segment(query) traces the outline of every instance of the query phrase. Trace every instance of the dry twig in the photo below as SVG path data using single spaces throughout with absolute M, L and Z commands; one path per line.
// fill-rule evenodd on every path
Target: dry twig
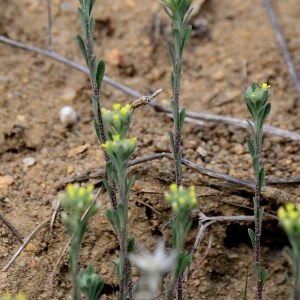
M 268 15 L 276 37 L 281 50 L 291 78 L 298 94 L 298 98 L 300 101 L 300 84 L 296 69 L 291 58 L 284 36 L 282 32 L 274 11 L 272 6 L 269 0 L 262 0 L 263 3 L 266 9 L 266 11 Z
M 9 267 L 14 261 L 24 248 L 32 238 L 34 235 L 36 233 L 42 228 L 49 222 L 51 221 L 51 218 L 49 218 L 42 223 L 36 228 L 32 231 L 32 232 L 25 240 L 21 246 L 18 250 L 13 256 L 9 262 L 2 270 L 2 271 L 6 271 Z
M 16 237 L 21 244 L 23 244 L 23 240 L 19 233 L 15 227 L 0 213 L 0 218 L 3 222 L 12 232 Z
M 87 68 L 56 53 L 56 52 L 45 50 L 32 46 L 21 43 L 10 39 L 0 35 L 0 41 L 7 44 L 48 57 L 89 75 L 89 72 Z M 212 122 L 224 124 L 231 125 L 243 128 L 248 128 L 246 121 L 226 116 L 222 116 L 210 114 L 196 113 L 197 112 L 186 111 L 186 116 L 192 118 Z M 264 128 L 264 132 L 275 135 L 281 136 L 288 139 L 299 141 L 300 139 L 300 134 L 280 129 L 280 128 L 265 125 Z M 114 87 L 135 98 L 143 97 L 143 95 L 135 90 L 116 81 L 104 75 L 103 81 L 108 84 Z M 171 113 L 171 109 L 169 107 L 161 105 L 154 101 L 149 104 L 158 112 Z

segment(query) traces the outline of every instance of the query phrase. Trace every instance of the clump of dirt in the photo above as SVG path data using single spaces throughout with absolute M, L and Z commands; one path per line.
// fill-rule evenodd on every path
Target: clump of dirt
M 0 191 L 0 206 L 2 214 L 13 224 L 24 239 L 35 228 L 51 216 L 53 206 L 65 180 L 82 175 L 91 174 L 104 167 L 104 159 L 92 126 L 93 110 L 90 99 L 90 84 L 86 75 L 58 62 L 31 52 L 1 44 L 0 101 L 0 150 L 1 160 L 0 175 L 10 175 L 14 182 Z M 299 130 L 299 113 L 297 96 L 261 1 L 206 0 L 192 19 L 193 33 L 186 49 L 182 77 L 181 102 L 188 110 L 235 117 L 243 119 L 250 118 L 243 101 L 241 88 L 256 82 L 268 82 L 272 88 L 272 110 L 267 124 L 293 131 Z M 168 106 L 172 95 L 169 81 L 171 68 L 161 33 L 170 38 L 169 22 L 163 11 L 159 0 L 151 1 L 118 0 L 106 1 L 97 0 L 93 14 L 96 20 L 95 51 L 98 59 L 103 58 L 107 65 L 106 75 L 147 95 L 162 87 L 162 93 L 154 100 Z M 249 273 L 248 299 L 255 299 L 255 278 L 253 266 L 253 253 L 247 233 L 251 223 L 244 222 L 216 223 L 211 226 L 213 241 L 210 251 L 203 263 L 197 266 L 208 244 L 208 231 L 195 255 L 192 267 L 198 266 L 184 287 L 190 299 L 243 299 L 247 269 Z M 19 256 L 6 272 L 0 272 L 0 292 L 24 292 L 30 300 L 39 299 L 56 300 L 69 298 L 70 284 L 67 252 L 60 261 L 50 284 L 53 269 L 68 238 L 58 217 L 51 232 L 47 224 L 34 238 L 31 246 Z M 130 235 L 147 248 L 152 250 L 160 237 L 164 237 L 171 247 L 171 233 L 169 229 L 162 230 L 170 217 L 170 209 L 164 200 L 163 194 L 174 180 L 174 162 L 164 158 L 128 168 L 129 175 L 135 175 L 139 188 L 132 191 L 129 211 Z M 248 130 L 214 123 L 186 123 L 183 132 L 183 157 L 204 167 L 245 179 L 252 179 L 251 160 L 245 140 L 250 134 Z M 118 258 L 118 244 L 112 228 L 105 217 L 105 209 L 111 206 L 105 193 L 101 196 L 102 208 L 89 224 L 80 253 L 80 268 L 93 264 L 96 270 L 105 280 L 104 294 L 101 299 L 114 299 L 118 281 L 110 262 Z M 235 215 L 251 215 L 253 192 L 195 172 L 183 166 L 183 186 L 195 185 L 199 200 L 198 209 L 208 216 Z M 32 0 L 0 1 L 0 34 L 27 44 L 42 48 L 46 47 L 47 18 L 46 1 Z M 289 289 L 283 275 L 291 273 L 291 264 L 282 250 L 288 241 L 276 220 L 266 217 L 263 225 L 262 248 L 262 266 L 269 269 L 269 277 L 264 289 L 264 299 L 289 299 Z M 147 106 L 135 110 L 130 135 L 138 137 L 138 146 L 133 158 L 171 150 L 167 131 L 173 127 L 171 119 Z M 77 46 L 75 35 L 81 32 L 77 11 L 78 0 L 52 0 L 53 22 L 53 51 L 83 65 L 84 61 Z M 262 158 L 268 178 L 297 177 L 300 172 L 299 143 L 271 135 L 265 135 Z M 299 61 L 299 6 L 296 0 L 273 3 L 296 65 Z M 290 199 L 298 202 L 299 192 L 297 187 L 283 185 L 275 187 L 268 185 L 262 201 L 267 213 L 275 214 L 278 207 Z M 1 268 L 7 263 L 20 245 L 17 239 L 2 222 L 0 229 L 0 246 Z M 121 91 L 104 84 L 101 93 L 102 106 L 109 108 L 115 103 L 130 103 L 134 100 Z M 59 110 L 66 105 L 74 107 L 79 117 L 78 122 L 69 128 L 59 121 Z M 192 248 L 198 228 L 197 217 L 186 243 L 187 251 Z M 100 177 L 84 181 L 99 186 Z M 35 164 L 28 166 L 22 161 L 30 156 Z M 133 269 L 133 281 L 138 281 L 138 271 Z

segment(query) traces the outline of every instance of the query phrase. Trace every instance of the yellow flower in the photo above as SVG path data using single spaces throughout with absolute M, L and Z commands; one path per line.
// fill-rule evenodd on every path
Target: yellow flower
M 288 203 L 286 206 L 286 210 L 289 212 L 293 211 L 294 209 L 294 204 L 292 203 Z
M 117 103 L 113 104 L 113 107 L 114 111 L 119 111 L 121 107 L 121 104 Z
M 101 111 L 103 115 L 106 115 L 107 114 L 107 110 L 105 108 L 101 108 Z
M 260 84 L 260 87 L 264 90 L 265 90 L 269 88 L 270 88 L 270 84 L 269 86 L 267 83 L 264 83 Z
M 279 219 L 284 219 L 286 216 L 286 212 L 284 208 L 282 207 L 280 207 L 277 212 Z
M 124 116 L 130 111 L 131 107 L 129 104 L 127 104 L 123 107 L 122 107 L 120 111 L 123 116 Z
M 177 186 L 176 183 L 174 183 L 170 185 L 170 189 L 174 194 L 177 190 Z
M 113 141 L 119 141 L 120 139 L 120 135 L 113 135 Z
M 77 187 L 77 185 L 68 184 L 67 189 L 67 193 L 70 199 L 73 200 L 75 199 L 75 191 Z

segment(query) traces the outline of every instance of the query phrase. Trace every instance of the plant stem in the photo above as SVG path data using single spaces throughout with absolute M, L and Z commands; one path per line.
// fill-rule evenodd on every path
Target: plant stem
M 98 104 L 98 110 L 99 111 L 95 112 L 100 134 L 102 144 L 103 143 L 107 142 L 107 137 L 105 129 L 101 111 L 100 93 L 96 82 L 93 81 L 91 74 L 90 75 L 90 82 L 91 80 L 92 91 L 97 100 Z M 86 49 L 87 53 L 88 63 L 89 65 L 91 60 L 94 55 L 90 42 L 91 37 L 90 34 L 90 23 L 87 19 L 86 27 L 87 25 L 87 36 L 85 40 Z M 117 205 L 116 188 L 113 182 L 110 178 L 108 178 L 110 186 L 111 186 L 111 192 L 112 205 L 115 210 L 117 210 Z M 110 159 L 107 153 L 103 149 L 104 153 L 105 162 L 107 163 L 111 160 Z
M 175 152 L 174 155 L 175 167 L 176 183 L 178 187 L 182 185 L 182 174 L 179 169 L 178 166 L 179 165 L 178 158 L 178 154 L 180 150 L 181 138 L 180 127 L 179 108 L 180 90 L 179 79 L 178 68 L 178 64 L 180 60 L 180 59 L 177 53 L 176 55 L 176 59 L 174 73 L 174 89 L 173 93 L 174 97 L 174 101 L 176 102 L 177 108 L 176 112 L 177 116 L 177 122 L 174 127 L 175 127 L 175 143 L 174 148 Z
M 259 222 L 260 201 L 260 196 L 259 185 L 258 180 L 256 180 L 255 189 L 255 199 L 257 206 L 255 221 L 255 263 L 260 263 L 260 244 L 261 232 Z M 260 274 L 257 274 L 257 298 L 258 300 L 262 300 L 262 289 L 261 278 Z
M 75 232 L 73 239 L 71 243 L 71 247 L 70 264 L 72 285 L 71 298 L 73 300 L 80 300 L 79 296 L 79 292 L 77 282 L 77 264 L 78 256 L 80 245 L 80 241 L 79 241 L 77 236 Z

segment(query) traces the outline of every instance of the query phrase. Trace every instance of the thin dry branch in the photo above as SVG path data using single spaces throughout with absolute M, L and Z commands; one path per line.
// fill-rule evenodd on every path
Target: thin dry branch
M 21 244 L 23 244 L 23 240 L 19 233 L 15 227 L 0 213 L 0 218 L 3 222 L 12 232 L 16 237 Z
M 182 164 L 204 175 L 214 178 L 223 180 L 223 182 L 213 182 L 209 181 L 207 184 L 213 187 L 214 186 L 220 188 L 220 186 L 225 185 L 227 189 L 229 185 L 232 190 L 239 190 L 243 189 L 253 193 L 254 182 L 249 180 L 240 179 L 233 176 L 198 166 L 198 165 L 186 159 L 182 159 Z M 262 195 L 266 200 L 271 201 L 275 201 L 282 206 L 288 202 L 296 203 L 300 203 L 300 199 L 296 196 L 285 191 L 281 189 L 274 188 L 269 186 L 265 186 L 262 191 Z M 171 153 L 158 153 L 147 156 L 129 161 L 128 166 L 129 167 L 152 160 L 166 158 L 173 160 L 173 157 Z M 104 178 L 105 170 L 106 169 L 102 169 L 92 174 L 85 175 L 70 179 L 63 182 L 63 184 L 74 182 L 78 182 L 94 178 Z M 205 182 L 205 177 L 201 179 Z
M 32 231 L 32 232 L 25 240 L 21 246 L 18 250 L 13 256 L 6 266 L 2 269 L 2 271 L 6 271 L 9 267 L 14 261 L 24 248 L 32 238 L 34 235 L 36 233 L 42 228 L 49 222 L 51 221 L 51 218 L 49 218 L 42 223 L 36 228 Z
M 272 6 L 269 0 L 262 0 L 264 6 L 268 15 L 272 26 L 279 45 L 281 50 L 291 78 L 298 94 L 298 98 L 300 101 L 300 84 L 298 76 L 289 51 L 283 34 L 276 16 Z
M 40 48 L 21 43 L 10 39 L 0 35 L 0 42 L 29 51 L 34 52 L 47 57 L 65 64 L 88 75 L 90 74 L 87 68 L 56 53 L 52 51 L 40 49 Z M 231 125 L 243 128 L 248 128 L 246 121 L 226 116 L 222 116 L 210 114 L 198 113 L 190 111 L 186 111 L 186 116 L 190 118 L 223 124 Z M 135 98 L 143 97 L 143 94 L 108 77 L 104 75 L 103 81 L 108 84 L 114 87 Z M 280 129 L 280 128 L 269 126 L 264 126 L 264 132 L 275 135 L 281 136 L 288 139 L 293 140 L 300 141 L 300 134 Z M 161 105 L 154 101 L 152 101 L 149 105 L 153 107 L 155 111 L 167 113 L 171 113 L 171 109 L 169 107 Z

